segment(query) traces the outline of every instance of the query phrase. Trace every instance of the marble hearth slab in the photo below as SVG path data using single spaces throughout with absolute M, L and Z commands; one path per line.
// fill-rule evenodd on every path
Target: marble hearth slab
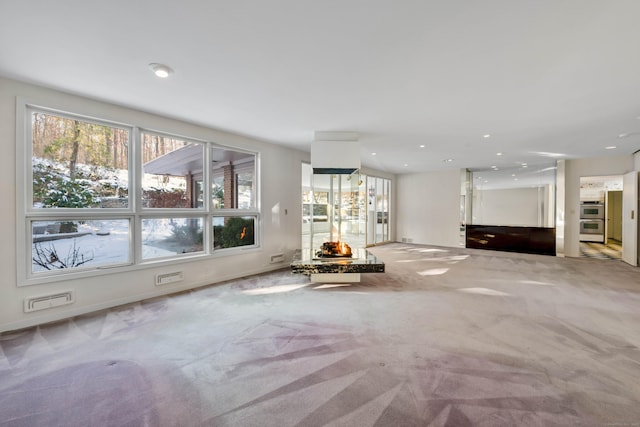
M 313 254 L 302 254 L 291 263 L 291 269 L 293 273 L 303 274 L 307 275 L 316 274 L 333 273 L 337 274 L 352 273 L 385 273 L 385 266 L 383 262 L 372 254 L 362 248 L 354 252 L 353 258 L 321 258 L 323 259 L 314 258 Z

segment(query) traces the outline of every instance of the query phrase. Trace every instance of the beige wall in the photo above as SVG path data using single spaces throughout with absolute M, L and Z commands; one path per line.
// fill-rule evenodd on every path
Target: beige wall
M 406 240 L 415 243 L 428 244 L 451 247 L 459 247 L 461 242 L 460 237 L 460 169 L 443 171 L 401 175 L 397 176 L 397 206 L 395 210 L 397 222 L 396 241 Z
M 473 194 L 472 224 L 516 226 L 525 226 L 534 227 L 541 226 L 544 222 L 541 208 L 544 202 L 543 197 L 541 200 L 541 191 L 538 187 L 532 188 L 498 189 L 486 190 L 474 189 Z

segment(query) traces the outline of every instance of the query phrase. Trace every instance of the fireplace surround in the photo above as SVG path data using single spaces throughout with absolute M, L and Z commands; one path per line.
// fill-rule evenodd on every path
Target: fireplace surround
M 308 275 L 312 281 L 325 283 L 338 282 L 359 282 L 361 273 L 385 273 L 385 263 L 365 249 L 354 249 L 351 257 L 324 258 L 322 257 L 317 257 L 315 251 L 309 251 L 305 253 L 299 252 L 295 257 L 290 266 L 293 273 Z

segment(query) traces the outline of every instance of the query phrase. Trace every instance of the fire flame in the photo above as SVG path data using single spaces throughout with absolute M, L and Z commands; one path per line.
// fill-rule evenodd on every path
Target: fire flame
M 339 241 L 334 242 L 327 242 L 323 243 L 321 249 L 318 253 L 318 256 L 333 256 L 340 255 L 348 257 L 352 257 L 352 252 L 350 247 L 347 243 Z

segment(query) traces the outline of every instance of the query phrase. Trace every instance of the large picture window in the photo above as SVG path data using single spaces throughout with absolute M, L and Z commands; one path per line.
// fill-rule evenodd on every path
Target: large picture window
M 33 208 L 125 208 L 129 206 L 128 192 L 130 129 L 123 128 L 37 111 L 30 111 L 31 122 L 32 204 Z
M 255 154 L 222 147 L 212 147 L 211 153 L 212 163 L 211 174 L 212 178 L 211 195 L 212 207 L 214 211 L 213 222 L 213 246 L 214 250 L 253 246 L 257 245 L 256 228 L 259 213 L 256 200 L 256 158 Z
M 252 210 L 256 208 L 255 187 L 255 176 L 256 172 L 255 163 L 255 154 L 238 151 L 227 148 L 217 147 L 212 147 L 211 151 L 212 163 L 212 199 L 213 207 L 217 209 L 237 209 Z
M 143 259 L 148 259 L 166 257 L 172 257 L 178 254 L 185 254 L 203 251 L 204 223 L 203 218 L 146 218 L 142 219 L 142 255 Z
M 142 132 L 141 137 L 142 165 L 142 207 L 157 208 L 199 208 L 198 202 L 202 200 L 202 186 L 195 184 L 203 179 L 203 173 L 204 153 L 203 144 L 190 142 L 166 136 Z
M 19 238 L 18 251 L 26 255 L 19 269 L 19 284 L 35 284 L 64 279 L 70 273 L 82 275 L 102 274 L 105 268 L 127 268 L 140 264 L 170 261 L 187 257 L 215 255 L 218 251 L 259 246 L 258 227 L 260 216 L 257 193 L 257 154 L 220 145 L 207 141 L 195 140 L 81 116 L 25 105 L 24 127 L 18 118 L 18 129 L 24 128 L 26 132 L 16 145 L 23 165 L 18 185 L 24 188 L 25 203 L 18 203 L 18 217 L 25 219 L 18 231 Z
M 128 214 L 130 210 L 130 166 L 131 128 L 119 126 L 67 115 L 29 108 L 26 113 L 29 126 L 28 142 L 30 168 L 26 172 L 27 205 L 25 235 L 29 240 L 27 247 L 26 277 L 55 277 L 68 272 L 89 271 L 110 266 L 129 265 L 133 263 L 131 240 L 132 216 Z
M 84 270 L 99 267 L 127 264 L 131 261 L 130 248 L 130 219 L 85 219 L 69 218 L 50 221 L 31 221 L 32 237 L 31 253 L 32 265 L 32 273 L 52 272 L 73 269 L 80 269 Z

